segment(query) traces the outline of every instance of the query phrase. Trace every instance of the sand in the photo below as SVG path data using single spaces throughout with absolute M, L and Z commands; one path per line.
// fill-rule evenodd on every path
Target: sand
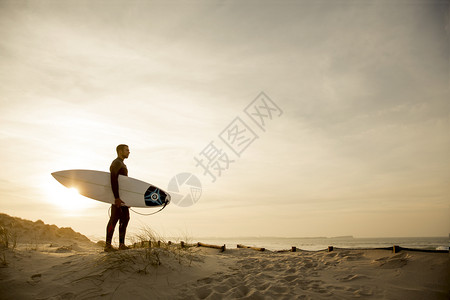
M 225 299 L 351 299 L 355 298 L 370 299 L 449 299 L 450 293 L 449 254 L 402 251 L 396 254 L 386 250 L 343 250 L 311 252 L 262 252 L 249 249 L 228 249 L 224 252 L 214 249 L 193 247 L 182 249 L 176 245 L 121 251 L 105 254 L 102 248 L 81 235 L 68 229 L 61 231 L 58 227 L 19 219 L 14 221 L 28 224 L 27 235 L 23 230 L 21 240 L 14 249 L 1 249 L 0 254 L 0 299 Z M 40 243 L 37 235 L 29 232 L 35 225 L 47 239 Z M 0 225 L 5 226 L 5 215 L 0 214 Z M 32 239 L 26 243 L 26 238 Z

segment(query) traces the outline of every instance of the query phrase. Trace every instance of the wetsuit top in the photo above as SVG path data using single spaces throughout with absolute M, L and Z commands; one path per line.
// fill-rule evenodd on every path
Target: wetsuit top
M 111 181 L 111 185 L 112 189 L 115 199 L 121 198 L 119 197 L 119 193 L 118 176 L 121 175 L 128 176 L 128 172 L 127 168 L 122 159 L 118 157 L 112 163 L 110 167 Z

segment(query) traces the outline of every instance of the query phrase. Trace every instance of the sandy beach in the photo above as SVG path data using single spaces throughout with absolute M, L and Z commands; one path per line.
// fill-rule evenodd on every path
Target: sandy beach
M 349 250 L 339 249 L 332 251 L 264 252 L 247 249 L 227 249 L 224 253 L 219 250 L 195 246 L 182 248 L 177 244 L 148 247 L 105 253 L 102 247 L 70 229 L 14 218 L 1 214 L 0 222 L 3 232 L 9 233 L 8 248 L 3 245 L 0 255 L 0 299 L 7 299 L 174 299 L 349 299 L 356 298 L 379 299 L 448 299 L 450 294 L 449 254 L 406 251 L 395 253 L 385 250 Z

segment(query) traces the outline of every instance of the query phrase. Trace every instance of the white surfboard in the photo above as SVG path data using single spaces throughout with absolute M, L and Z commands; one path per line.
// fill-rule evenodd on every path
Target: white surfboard
M 81 195 L 100 201 L 113 204 L 115 200 L 112 190 L 110 180 L 110 173 L 101 171 L 89 170 L 65 170 L 52 173 L 52 176 L 63 185 L 69 188 L 76 188 Z M 170 201 L 170 195 L 157 187 L 143 181 L 122 175 L 119 175 L 118 179 L 119 185 L 119 195 L 122 201 L 124 201 L 126 206 L 133 207 L 158 207 L 167 205 Z

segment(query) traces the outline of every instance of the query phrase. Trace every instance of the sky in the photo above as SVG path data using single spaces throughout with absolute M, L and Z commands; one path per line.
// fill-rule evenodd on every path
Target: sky
M 450 231 L 450 184 L 449 1 L 400 0 L 396 1 L 249 1 L 0 1 L 0 152 L 3 164 L 0 176 L 0 212 L 19 217 L 72 228 L 92 238 L 104 238 L 109 205 L 74 194 L 53 179 L 51 172 L 72 169 L 108 170 L 118 144 L 129 144 L 131 155 L 125 162 L 130 176 L 166 189 L 173 176 L 185 172 L 195 175 L 202 184 L 201 197 L 194 205 L 182 207 L 172 203 L 161 212 L 152 216 L 142 216 L 132 212 L 129 233 L 138 232 L 144 225 L 166 236 L 213 237 L 260 236 L 303 237 L 352 235 L 356 237 L 447 236 Z M 223 138 L 237 119 L 252 132 L 250 145 L 241 135 L 242 150 L 237 156 Z M 206 156 L 212 145 L 219 151 L 223 170 L 209 169 L 215 180 L 195 160 Z M 273 110 L 259 108 L 265 122 L 262 128 L 248 114 L 265 96 Z M 141 213 L 154 212 L 151 208 L 134 209 Z

